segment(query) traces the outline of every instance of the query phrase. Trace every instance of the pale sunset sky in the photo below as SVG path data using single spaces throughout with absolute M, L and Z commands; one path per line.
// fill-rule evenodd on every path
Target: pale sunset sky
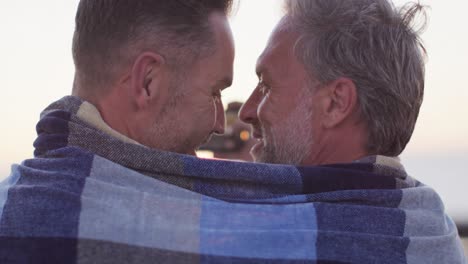
M 431 186 L 438 191 L 445 203 L 448 212 L 458 221 L 468 222 L 468 170 L 465 166 L 468 162 L 468 83 L 465 79 L 468 68 L 468 24 L 466 20 L 467 0 L 422 0 L 421 3 L 430 6 L 428 26 L 422 37 L 428 52 L 428 58 L 426 66 L 426 80 L 425 97 L 416 130 L 410 143 L 401 158 L 410 175 Z M 32 157 L 33 148 L 32 143 L 36 137 L 35 127 L 40 111 L 50 103 L 66 95 L 70 94 L 74 71 L 71 53 L 71 43 L 74 26 L 74 18 L 78 0 L 49 0 L 45 1 L 19 0 L 12 1 L 0 0 L 0 30 L 2 37 L 0 44 L 0 84 L 1 88 L 0 107 L 1 128 L 0 133 L 0 180 L 8 176 L 11 164 Z M 226 90 L 223 96 L 225 104 L 234 100 L 245 101 L 253 90 L 257 82 L 255 67 L 256 59 L 263 49 L 271 31 L 280 18 L 282 1 L 278 0 L 242 0 L 236 15 L 230 20 L 236 44 L 235 79 L 232 87 Z M 394 2 L 396 6 L 400 6 L 408 1 L 399 0 Z

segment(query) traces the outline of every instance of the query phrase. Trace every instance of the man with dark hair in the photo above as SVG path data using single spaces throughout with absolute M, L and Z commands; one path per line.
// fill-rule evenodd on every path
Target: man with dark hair
M 206 1 L 191 0 L 179 1 L 100 1 L 82 0 L 78 7 L 73 45 L 73 52 L 76 69 L 73 95 L 92 104 L 98 111 L 104 122 L 121 135 L 148 147 L 180 153 L 190 154 L 213 133 L 224 133 L 224 115 L 220 97 L 221 90 L 231 85 L 234 54 L 233 40 L 226 18 L 232 3 L 228 0 Z
M 314 250 L 317 258 L 325 263 L 466 263 L 455 224 L 444 212 L 442 203 L 435 191 L 408 176 L 398 158 L 412 135 L 423 99 L 424 87 L 424 60 L 425 52 L 417 31 L 412 28 L 413 21 L 425 8 L 419 4 L 406 5 L 398 10 L 389 0 L 287 0 L 285 15 L 273 32 L 268 44 L 257 63 L 258 85 L 241 110 L 240 119 L 252 125 L 252 133 L 258 143 L 250 151 L 256 162 L 353 169 L 354 173 L 324 171 L 322 183 L 312 176 L 305 180 L 322 196 L 312 198 L 317 219 L 317 238 Z
M 172 221 L 156 210 L 164 211 L 166 206 L 153 204 L 163 202 L 155 197 L 148 199 L 149 192 L 158 192 L 158 187 L 150 183 L 156 179 L 186 187 L 191 184 L 180 181 L 176 175 L 164 174 L 165 167 L 183 172 L 182 161 L 170 161 L 176 157 L 189 159 L 195 154 L 195 150 L 215 133 L 223 134 L 225 121 L 223 105 L 220 99 L 221 91 L 231 85 L 233 74 L 234 46 L 232 35 L 227 19 L 233 4 L 231 0 L 80 0 L 76 16 L 76 26 L 73 41 L 73 55 L 76 72 L 72 94 L 50 105 L 41 115 L 41 119 L 37 126 L 38 137 L 35 143 L 35 158 L 13 167 L 11 175 L 0 187 L 0 263 L 132 263 L 176 262 L 197 257 L 189 254 L 179 256 L 173 252 L 195 247 L 198 242 L 186 236 L 178 236 L 180 218 L 174 222 L 173 229 L 159 232 Z M 184 217 L 184 208 L 174 208 L 182 212 L 165 212 Z

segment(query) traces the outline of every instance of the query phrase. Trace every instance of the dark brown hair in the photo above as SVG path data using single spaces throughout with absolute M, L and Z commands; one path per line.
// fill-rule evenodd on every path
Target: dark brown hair
M 155 51 L 164 56 L 167 62 L 172 65 L 186 65 L 195 59 L 214 49 L 214 38 L 209 26 L 209 16 L 214 12 L 220 12 L 228 15 L 231 10 L 233 0 L 80 0 L 76 16 L 76 26 L 73 41 L 73 55 L 78 79 L 82 88 L 103 86 L 112 80 L 124 66 L 132 62 L 138 54 L 144 51 Z

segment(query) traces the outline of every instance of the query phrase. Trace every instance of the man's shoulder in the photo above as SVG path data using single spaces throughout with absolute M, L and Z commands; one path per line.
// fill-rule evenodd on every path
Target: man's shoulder
M 65 209 L 70 210 L 73 206 L 78 206 L 81 192 L 92 167 L 93 154 L 78 148 L 67 148 L 69 147 L 48 152 L 46 155 L 25 160 L 19 165 L 13 165 L 9 176 L 4 181 L 0 183 L 0 215 L 3 223 L 9 217 L 17 222 L 21 222 L 18 219 L 42 215 L 49 213 L 48 210 L 55 211 Z
M 44 175 L 43 176 L 49 175 L 78 176 L 84 177 L 89 174 L 92 167 L 92 164 L 95 154 L 81 148 L 75 147 L 65 147 L 49 151 L 42 155 L 34 158 L 23 161 L 21 165 L 17 166 L 17 169 L 21 175 L 26 180 L 30 176 L 37 175 L 33 177 Z M 47 180 L 47 177 L 39 177 L 43 180 Z

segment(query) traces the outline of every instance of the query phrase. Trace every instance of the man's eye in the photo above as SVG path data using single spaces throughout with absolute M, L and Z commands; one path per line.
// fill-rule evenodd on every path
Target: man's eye
M 259 90 L 262 95 L 266 95 L 269 91 L 270 90 L 268 86 L 264 83 L 263 82 L 261 79 L 258 84 L 258 86 Z
M 257 85 L 257 88 L 259 91 L 263 96 L 267 95 L 270 90 L 270 87 L 264 83 L 263 76 L 261 75 L 259 75 L 259 81 Z

